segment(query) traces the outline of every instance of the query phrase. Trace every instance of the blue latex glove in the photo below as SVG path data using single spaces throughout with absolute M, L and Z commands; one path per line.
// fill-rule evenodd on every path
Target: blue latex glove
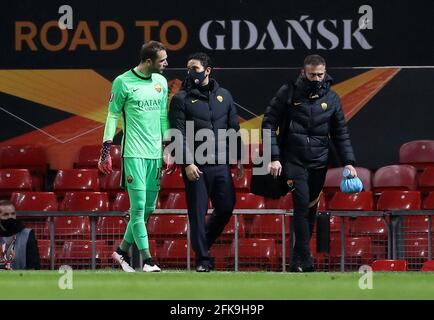
M 361 180 L 357 177 L 355 177 L 351 176 L 350 171 L 351 170 L 345 169 L 344 168 L 343 174 L 343 178 L 340 184 L 340 188 L 342 192 L 347 193 L 354 193 L 361 192 L 363 189 L 363 184 Z

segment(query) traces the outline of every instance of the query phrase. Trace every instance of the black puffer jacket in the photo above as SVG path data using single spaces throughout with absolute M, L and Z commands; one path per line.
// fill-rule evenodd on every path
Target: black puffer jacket
M 212 163 L 217 163 L 219 155 L 226 154 L 225 161 L 227 164 L 229 160 L 229 139 L 220 135 L 220 142 L 219 139 L 218 130 L 221 129 L 227 130 L 232 128 L 238 135 L 236 145 L 237 153 L 231 158 L 231 162 L 241 159 L 241 139 L 239 135 L 240 126 L 237 111 L 232 97 L 229 91 L 221 87 L 214 79 L 210 79 L 209 85 L 209 89 L 206 93 L 188 85 L 184 82 L 183 88 L 172 98 L 169 111 L 169 119 L 171 127 L 180 130 L 183 136 L 183 163 L 187 165 L 193 163 L 197 163 L 197 159 L 193 158 L 194 153 L 199 145 L 204 141 L 193 142 L 195 141 L 187 141 L 186 126 L 186 121 L 194 121 L 194 134 L 201 129 L 210 129 L 213 133 L 213 137 L 215 145 L 215 152 L 210 156 L 214 159 Z M 219 142 L 222 147 L 219 148 Z
M 295 164 L 307 168 L 319 168 L 327 166 L 330 143 L 330 138 L 337 150 L 343 164 L 354 164 L 355 160 L 345 119 L 339 97 L 335 92 L 330 89 L 332 79 L 327 75 L 320 87 L 313 91 L 309 87 L 307 80 L 300 78 L 294 83 L 283 85 L 271 101 L 265 112 L 261 129 L 271 129 L 271 152 L 272 160 L 278 160 Z M 279 129 L 280 134 L 275 133 Z

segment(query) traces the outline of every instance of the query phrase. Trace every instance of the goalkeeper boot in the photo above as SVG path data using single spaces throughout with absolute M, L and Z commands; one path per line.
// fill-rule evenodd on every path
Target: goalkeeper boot
M 135 270 L 130 266 L 129 261 L 130 260 L 128 254 L 118 248 L 115 252 L 112 253 L 112 259 L 118 264 L 119 264 L 123 271 L 128 272 L 135 272 Z
M 151 259 L 153 258 L 148 258 L 143 261 L 143 271 L 146 272 L 160 272 L 161 270 L 159 266 Z

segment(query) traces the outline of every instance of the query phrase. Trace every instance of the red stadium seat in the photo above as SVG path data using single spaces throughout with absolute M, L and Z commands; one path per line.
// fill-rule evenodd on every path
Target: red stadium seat
M 11 194 L 16 191 L 32 191 L 32 179 L 29 170 L 25 169 L 0 169 L 0 198 L 10 198 Z
M 407 261 L 405 260 L 374 260 L 372 264 L 372 270 L 375 271 L 407 271 Z
M 148 221 L 147 228 L 149 234 L 154 238 L 174 239 L 175 238 L 185 238 L 187 234 L 188 220 L 187 215 L 151 215 Z
M 249 237 L 256 238 L 267 238 L 282 239 L 282 215 L 270 214 L 266 214 L 262 215 L 255 215 L 254 217 L 248 233 Z M 285 231 L 287 239 L 289 236 L 289 217 L 286 217 Z
M 372 259 L 371 237 L 346 237 L 345 240 L 345 256 L 346 262 L 350 262 L 351 265 L 358 264 L 356 265 L 365 264 L 370 264 L 370 260 Z M 339 261 L 341 254 L 341 246 L 340 241 L 331 241 L 330 254 L 334 261 Z
M 252 173 L 252 169 L 250 168 L 245 168 L 243 177 L 239 179 L 236 176 L 236 169 L 232 167 L 231 173 L 233 180 L 234 186 L 237 192 L 249 192 L 250 188 L 251 177 Z
M 120 193 L 117 193 L 114 202 L 113 200 L 112 209 L 114 211 L 128 211 L 130 208 L 130 204 L 129 197 L 127 192 L 119 192 Z
M 109 206 L 108 195 L 104 192 L 66 192 L 65 196 L 61 205 L 62 210 L 67 211 L 109 211 Z
M 236 204 L 235 208 L 238 209 L 263 209 L 265 205 L 264 200 L 264 198 L 250 193 L 237 193 L 236 196 Z
M 172 192 L 168 194 L 164 207 L 164 209 L 187 209 L 187 207 L 186 196 L 184 192 Z
M 81 147 L 78 153 L 78 160 L 76 164 L 77 168 L 98 168 L 98 162 L 100 155 L 101 145 L 86 145 Z M 121 149 L 119 145 L 112 145 L 110 150 L 110 154 L 112 158 L 112 169 L 120 169 L 121 165 Z
M 225 244 L 215 244 L 210 248 L 209 252 L 210 256 L 214 258 L 214 265 L 217 270 L 225 270 L 229 268 L 228 263 L 230 259 L 231 251 L 231 244 L 223 243 Z
M 434 191 L 434 167 L 428 167 L 420 174 L 419 179 L 419 190 L 428 192 L 430 191 Z
M 82 240 L 75 240 L 71 241 L 65 241 L 61 250 L 58 258 L 58 262 L 62 264 L 69 264 L 76 267 L 81 267 L 87 269 L 91 269 L 92 249 L 92 241 Z M 111 253 L 111 251 L 109 247 L 104 240 L 96 240 L 95 245 L 96 253 L 95 257 L 97 263 L 106 263 Z
M 51 192 L 13 192 L 11 198 L 11 200 L 15 207 L 16 211 L 58 211 L 58 202 L 55 193 Z
M 395 190 L 391 191 L 383 191 L 380 196 L 377 203 L 377 210 L 383 211 L 392 210 L 420 210 L 421 206 L 421 196 L 419 191 L 400 191 Z
M 430 192 L 426 198 L 424 199 L 422 208 L 426 210 L 434 210 L 434 192 Z
M 225 227 L 218 239 L 219 240 L 233 240 L 235 236 L 235 218 L 233 215 Z M 238 215 L 238 237 L 242 239 L 245 235 L 246 231 L 246 225 L 245 220 L 243 215 Z M 209 219 L 211 215 L 207 215 L 206 218 Z
M 324 185 L 323 190 L 326 194 L 333 193 L 340 191 L 340 184 L 342 180 L 343 176 L 343 166 L 338 168 L 332 168 L 327 170 L 326 179 Z M 363 184 L 364 191 L 371 191 L 371 186 L 372 174 L 370 170 L 362 167 L 356 167 L 357 173 Z
M 415 167 L 408 165 L 392 165 L 390 166 L 382 167 L 376 171 L 373 180 L 373 187 L 372 189 L 376 192 L 381 192 L 387 190 L 417 190 L 417 172 Z
M 11 145 L 9 146 L 0 146 L 0 168 L 28 169 L 32 174 L 36 173 L 38 174 L 45 175 L 47 171 L 47 160 L 45 148 L 41 146 L 33 145 Z
M 353 222 L 351 226 L 351 234 L 359 236 L 360 235 L 364 235 L 380 237 L 382 239 L 387 238 L 388 230 L 386 225 L 382 217 L 358 217 Z
M 120 184 L 121 180 L 121 171 L 119 170 L 114 170 L 111 174 L 105 175 L 101 175 L 100 178 L 100 186 L 102 191 L 108 192 L 111 196 L 115 196 L 118 192 L 122 191 Z
M 97 169 L 72 169 L 68 170 L 59 170 L 55 178 L 53 186 L 54 192 L 59 195 L 64 195 L 65 192 L 70 191 L 99 191 L 100 188 Z
M 86 239 L 90 238 L 90 226 L 89 217 L 85 216 L 80 216 L 76 217 L 56 217 L 52 219 L 54 219 L 55 237 L 58 239 L 75 238 Z M 44 232 L 45 236 L 49 237 L 49 228 L 50 220 L 47 220 Z
M 41 265 L 41 269 L 49 269 L 51 260 L 50 255 L 51 251 L 50 240 L 42 240 L 38 239 L 37 242 L 39 253 Z M 55 255 L 53 251 L 54 257 Z
M 428 240 L 425 236 L 425 238 L 419 237 L 421 238 L 414 238 L 408 237 L 410 238 L 405 238 L 404 242 L 405 244 L 404 245 L 406 253 L 406 258 L 412 258 L 420 260 L 429 258 L 428 257 Z
M 427 234 L 429 231 L 429 220 L 428 216 L 405 216 L 404 219 L 404 230 L 407 234 Z
M 278 265 L 278 260 L 277 253 L 276 244 L 274 239 L 263 239 L 246 238 L 242 239 L 239 239 L 239 249 L 238 253 L 239 259 L 239 270 L 260 270 L 264 269 L 271 270 L 275 269 Z M 231 249 L 231 257 L 235 257 L 235 242 L 233 242 Z
M 264 198 L 264 208 L 269 209 L 276 209 L 289 210 L 293 209 L 293 202 L 292 193 L 289 192 L 289 193 L 284 196 L 277 199 L 268 198 Z
M 434 272 L 434 260 L 428 260 L 430 261 L 425 261 L 423 264 L 422 268 L 421 269 L 422 272 Z
M 97 223 L 96 227 L 96 231 L 97 235 L 104 236 L 116 236 L 116 237 L 124 235 L 128 221 L 123 217 L 99 217 Z
M 425 168 L 429 166 L 434 166 L 434 140 L 414 140 L 416 141 L 411 141 L 404 144 L 400 147 L 399 154 L 401 164 L 410 164 L 420 169 Z
M 161 187 L 162 191 L 167 192 L 177 191 L 178 192 L 185 189 L 184 181 L 183 181 L 181 168 L 178 166 L 174 172 L 170 174 L 164 174 L 161 179 Z
M 363 192 L 350 194 L 340 192 L 336 192 L 333 197 L 328 204 L 328 210 L 347 211 L 370 211 L 374 210 L 374 201 L 372 192 L 368 191 Z
M 179 268 L 187 268 L 187 241 L 183 239 L 179 239 L 177 240 L 165 240 L 163 245 L 158 256 L 158 259 L 162 266 L 168 267 Z M 194 252 L 190 246 L 190 257 L 192 262 L 194 256 Z

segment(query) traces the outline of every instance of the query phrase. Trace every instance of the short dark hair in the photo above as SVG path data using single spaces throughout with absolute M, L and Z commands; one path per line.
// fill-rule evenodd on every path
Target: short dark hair
M 317 66 L 320 65 L 326 65 L 325 59 L 322 56 L 315 54 L 311 55 L 308 55 L 304 60 L 304 66 L 309 65 Z
M 197 52 L 192 54 L 188 57 L 188 61 L 193 59 L 195 60 L 199 60 L 202 65 L 205 69 L 208 67 L 213 67 L 211 58 L 205 53 L 201 52 Z
M 14 206 L 14 204 L 9 200 L 0 200 L 0 206 Z
M 140 50 L 140 59 L 142 63 L 148 59 L 150 59 L 154 62 L 156 60 L 158 51 L 166 50 L 166 49 L 162 43 L 157 41 L 150 41 L 144 44 L 143 44 Z

